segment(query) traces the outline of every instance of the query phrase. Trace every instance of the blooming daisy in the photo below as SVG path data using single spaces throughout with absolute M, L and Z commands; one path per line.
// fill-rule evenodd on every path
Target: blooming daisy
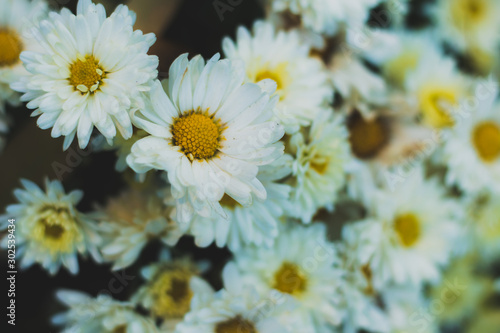
M 6 209 L 6 214 L 0 223 L 0 230 L 6 230 L 8 226 L 8 217 L 16 220 L 15 230 L 17 250 L 17 255 L 20 259 L 21 268 L 27 268 L 36 262 L 40 264 L 52 274 L 56 273 L 63 264 L 72 274 L 76 274 L 78 270 L 77 252 L 84 255 L 89 251 L 96 260 L 101 260 L 95 245 L 100 241 L 96 228 L 96 223 L 86 215 L 77 211 L 76 206 L 83 196 L 83 192 L 76 190 L 66 194 L 60 182 L 46 180 L 45 185 L 47 191 L 43 192 L 35 183 L 23 179 L 21 182 L 25 189 L 15 189 L 14 194 L 20 203 L 9 205 Z M 7 236 L 2 241 L 2 247 L 7 247 Z
M 283 127 L 277 122 L 272 120 L 274 107 L 278 97 L 271 98 L 257 84 L 244 83 L 244 71 L 241 63 L 221 60 L 217 54 L 206 64 L 201 56 L 196 56 L 190 61 L 186 53 L 177 58 L 170 68 L 168 81 L 165 80 L 166 92 L 158 80 L 152 87 L 150 98 L 144 108 L 137 110 L 133 118 L 136 125 L 151 134 L 133 144 L 127 163 L 136 173 L 143 173 L 152 169 L 165 170 L 172 188 L 172 194 L 177 203 L 177 219 L 182 223 L 190 221 L 195 212 L 209 218 L 213 211 L 225 217 L 220 201 L 225 194 L 244 206 L 250 206 L 255 197 L 261 200 L 266 199 L 266 190 L 257 177 L 259 166 L 270 164 L 283 154 L 283 145 L 279 140 L 284 134 Z
M 415 95 L 421 119 L 424 124 L 433 128 L 440 129 L 453 126 L 454 122 L 453 115 L 453 110 L 458 107 L 460 102 L 471 95 L 473 86 L 469 80 L 458 72 L 455 62 L 452 58 L 444 56 L 432 50 L 425 54 L 421 59 L 415 69 L 408 74 L 405 83 L 407 91 Z
M 10 84 L 18 80 L 20 76 L 27 74 L 20 59 L 21 52 L 38 49 L 35 41 L 29 33 L 29 29 L 38 21 L 46 16 L 48 9 L 47 3 L 43 0 L 36 0 L 32 1 L 24 0 L 1 0 L 0 3 L 0 114 L 5 111 L 5 104 L 15 105 L 19 105 L 19 95 L 10 88 Z
M 340 0 L 336 1 L 326 0 L 318 0 L 314 1 L 302 0 L 268 0 L 271 10 L 275 12 L 283 12 L 288 11 L 295 15 L 299 15 L 304 26 L 313 30 L 328 35 L 334 35 L 338 30 L 344 26 L 359 26 L 365 23 L 368 18 L 370 9 L 378 4 L 381 0 L 362 0 L 356 1 Z
M 492 88 L 473 99 L 473 105 L 465 105 L 457 109 L 455 115 L 457 119 L 457 124 L 446 132 L 444 138 L 444 143 L 440 158 L 443 163 L 448 166 L 446 181 L 448 185 L 457 185 L 462 190 L 471 195 L 486 191 L 500 193 L 500 115 L 499 104 L 495 102 L 498 92 L 497 88 Z
M 172 260 L 168 251 L 162 251 L 159 262 L 145 267 L 141 271 L 142 277 L 147 281 L 132 298 L 133 301 L 141 305 L 151 313 L 155 317 L 163 321 L 163 327 L 167 326 L 171 327 L 178 323 L 190 309 L 193 292 L 190 286 L 190 281 L 192 277 L 200 275 L 204 269 L 203 265 L 197 265 L 188 259 Z
M 369 207 L 370 217 L 366 220 L 356 223 L 354 227 L 357 231 L 348 234 L 356 239 L 349 239 L 349 243 L 357 243 L 362 256 L 369 259 L 369 267 L 373 275 L 373 285 L 379 289 L 389 282 L 419 286 L 424 282 L 438 282 L 441 274 L 440 268 L 447 264 L 452 252 L 454 242 L 460 239 L 463 213 L 457 202 L 444 196 L 444 190 L 435 179 L 425 180 L 422 167 L 416 167 L 403 181 L 392 189 L 379 190 L 372 201 L 373 207 Z
M 271 290 L 278 291 L 286 301 L 294 307 L 291 311 L 290 317 L 300 317 L 309 318 L 312 325 L 309 332 L 322 332 L 340 324 L 342 313 L 340 306 L 340 288 L 343 271 L 339 266 L 340 262 L 334 245 L 327 241 L 325 224 L 316 223 L 306 227 L 289 221 L 287 225 L 283 227 L 272 248 L 250 246 L 234 253 L 234 261 L 243 276 L 262 293 L 267 293 Z
M 495 0 L 439 0 L 432 9 L 432 13 L 436 22 L 437 26 L 436 30 L 442 37 L 446 41 L 454 47 L 462 51 L 473 46 L 478 46 L 484 48 L 489 48 L 490 44 L 498 46 L 499 36 L 497 32 L 500 28 L 500 21 L 497 19 L 500 12 L 500 3 Z
M 111 332 L 115 333 L 128 332 L 155 333 L 159 332 L 152 319 L 142 316 L 134 311 L 134 305 L 129 302 L 122 302 L 116 301 L 107 295 L 100 295 L 96 298 L 81 292 L 66 290 L 59 290 L 56 295 L 60 301 L 70 308 L 67 312 L 54 316 L 51 321 L 55 324 L 64 326 L 63 333 L 102 333 Z
M 193 298 L 190 312 L 186 314 L 183 321 L 177 325 L 175 333 L 189 333 L 193 332 L 216 333 L 273 333 L 277 332 L 284 333 L 288 332 L 279 322 L 278 316 L 281 308 L 281 300 L 271 295 L 263 297 L 251 286 L 244 283 L 236 268 L 231 263 L 224 268 L 223 275 L 224 288 L 216 293 L 205 283 L 201 279 L 194 277 L 191 281 L 191 288 L 193 292 Z
M 299 33 L 294 30 L 289 32 L 281 31 L 276 31 L 270 23 L 258 20 L 253 27 L 253 35 L 246 28 L 240 27 L 237 32 L 237 37 L 235 42 L 228 38 L 223 39 L 223 48 L 225 56 L 230 59 L 238 59 L 244 61 L 248 81 L 267 86 L 265 79 L 271 79 L 277 84 L 276 95 L 280 97 L 276 110 L 276 115 L 280 122 L 286 127 L 287 133 L 296 132 L 300 126 L 310 125 L 318 113 L 333 100 L 333 91 L 320 60 L 310 56 L 310 46 L 302 42 Z
M 177 225 L 170 217 L 172 211 L 171 207 L 165 206 L 160 198 L 153 194 L 143 191 L 132 189 L 122 193 L 118 198 L 110 199 L 102 213 L 101 221 L 99 225 L 99 230 L 102 237 L 102 241 L 99 246 L 104 260 L 114 262 L 113 269 L 120 269 L 128 266 L 135 262 L 142 250 L 151 239 L 159 239 L 167 245 L 174 246 L 183 234 Z
M 43 129 L 52 128 L 51 137 L 65 136 L 64 149 L 68 148 L 76 134 L 81 148 L 86 148 L 94 125 L 109 142 L 116 136 L 117 129 L 125 139 L 132 136 L 132 125 L 128 111 L 133 103 L 142 96 L 139 92 L 149 90 L 148 84 L 157 76 L 158 57 L 147 55 L 148 48 L 156 41 L 154 34 L 143 35 L 141 31 L 134 31 L 135 14 L 123 5 L 118 6 L 110 17 L 106 17 L 105 8 L 100 4 L 94 4 L 89 0 L 79 0 L 77 8 L 77 16 L 65 8 L 59 13 L 52 12 L 47 20 L 42 21 L 31 31 L 42 49 L 38 52 L 25 51 L 21 55 L 21 59 L 30 74 L 11 86 L 16 90 L 25 93 L 21 99 L 28 102 L 27 107 L 35 110 L 31 116 L 40 115 L 37 122 L 38 126 Z
M 263 201 L 256 198 L 252 201 L 252 205 L 247 207 L 243 206 L 227 195 L 224 195 L 220 202 L 227 219 L 215 213 L 210 219 L 196 215 L 190 225 L 190 232 L 195 238 L 196 245 L 202 247 L 208 246 L 215 240 L 217 246 L 222 247 L 227 245 L 232 251 L 236 251 L 245 245 L 254 244 L 258 246 L 271 246 L 279 233 L 278 226 L 280 217 L 294 208 L 289 201 L 291 187 L 277 182 L 291 174 L 291 159 L 290 155 L 285 155 L 273 163 L 259 168 L 257 179 L 261 181 L 267 192 L 267 199 Z
M 292 187 L 291 201 L 294 207 L 293 215 L 299 217 L 305 223 L 311 222 L 313 216 L 319 208 L 325 207 L 331 210 L 336 200 L 338 190 L 344 185 L 346 164 L 349 160 L 349 147 L 347 137 L 347 131 L 340 117 L 334 116 L 332 110 L 323 110 L 316 118 L 306 133 L 299 132 L 293 135 L 286 145 L 287 151 L 294 157 L 292 177 L 289 182 Z

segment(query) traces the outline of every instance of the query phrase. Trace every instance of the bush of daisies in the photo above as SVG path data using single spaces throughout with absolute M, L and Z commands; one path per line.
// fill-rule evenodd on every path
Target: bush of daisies
M 64 187 L 60 179 L 47 179 L 43 184 L 22 178 L 0 221 L 3 248 L 9 248 L 9 219 L 16 218 L 17 258 L 21 270 L 37 264 L 51 277 L 64 270 L 78 276 L 81 263 L 90 259 L 114 272 L 138 266 L 140 283 L 129 286 L 126 299 L 113 298 L 113 294 L 57 289 L 52 300 L 64 311 L 52 314 L 51 323 L 65 332 L 190 333 L 438 332 L 498 332 L 500 325 L 500 281 L 497 266 L 500 258 L 500 104 L 498 100 L 500 5 L 496 0 L 447 0 L 425 1 L 381 0 L 261 0 L 263 16 L 220 39 L 219 52 L 208 57 L 179 52 L 163 79 L 159 80 L 159 58 L 150 51 L 158 37 L 134 26 L 137 14 L 122 3 L 111 12 L 92 0 L 79 0 L 75 10 L 55 9 L 43 0 L 0 0 L 0 116 L 1 146 L 10 145 L 5 135 L 13 126 L 11 110 L 22 103 L 29 109 L 40 130 L 49 130 L 53 138 L 64 137 L 62 149 L 73 147 L 116 154 L 116 172 L 128 180 L 126 189 L 85 211 L 79 206 L 84 191 Z M 213 1 L 213 10 L 221 17 L 232 14 L 241 2 Z M 197 261 L 192 255 L 216 248 L 228 254 Z M 146 262 L 143 254 L 154 242 L 155 255 Z

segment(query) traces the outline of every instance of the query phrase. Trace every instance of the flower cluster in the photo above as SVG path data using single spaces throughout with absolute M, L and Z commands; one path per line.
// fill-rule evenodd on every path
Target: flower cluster
M 500 104 L 498 100 L 500 4 L 493 0 L 440 0 L 420 6 L 402 0 L 262 0 L 265 16 L 221 41 L 220 52 L 207 59 L 199 55 L 180 54 L 170 65 L 167 79 L 158 80 L 159 57 L 147 54 L 157 37 L 134 29 L 136 14 L 121 4 L 108 17 L 103 5 L 87 0 L 79 0 L 75 14 L 68 10 L 50 11 L 45 1 L 0 0 L 0 135 L 8 130 L 5 106 L 26 102 L 41 129 L 51 129 L 52 137 L 65 136 L 63 150 L 67 150 L 76 136 L 80 149 L 88 146 L 117 153 L 116 172 L 124 175 L 130 188 L 87 213 L 76 208 L 83 194 L 80 190 L 66 194 L 60 181 L 46 181 L 45 191 L 26 179 L 14 194 L 19 203 L 8 206 L 0 224 L 0 231 L 7 231 L 9 217 L 17 220 L 16 238 L 22 269 L 36 263 L 53 275 L 63 266 L 73 274 L 79 273 L 78 255 L 111 265 L 111 270 L 140 266 L 141 283 L 125 303 L 104 295 L 95 296 L 61 289 L 56 295 L 70 310 L 52 318 L 68 332 L 282 333 L 325 332 L 434 332 L 463 325 L 463 332 L 498 332 L 500 311 L 494 295 L 500 288 L 490 267 L 500 261 Z M 180 239 L 197 250 L 227 248 L 230 259 L 196 260 Z M 143 264 L 140 253 L 151 243 L 160 244 L 159 259 Z M 415 15 L 426 16 L 428 23 L 417 27 L 409 20 Z M 1 245 L 9 248 L 8 232 Z

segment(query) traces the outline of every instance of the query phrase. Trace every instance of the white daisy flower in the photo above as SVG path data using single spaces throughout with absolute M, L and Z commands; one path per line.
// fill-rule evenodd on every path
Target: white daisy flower
M 363 25 L 368 18 L 370 9 L 374 7 L 382 1 L 378 0 L 360 0 L 356 1 L 342 0 L 333 1 L 331 0 L 318 0 L 314 1 L 304 0 L 268 0 L 273 11 L 276 12 L 283 12 L 288 11 L 295 15 L 300 16 L 304 26 L 318 32 L 328 35 L 334 35 L 340 28 L 345 27 L 359 26 Z
M 292 215 L 298 217 L 305 223 L 311 222 L 313 216 L 319 208 L 333 209 L 339 189 L 345 184 L 345 169 L 350 157 L 349 151 L 348 134 L 341 117 L 334 116 L 332 110 L 323 110 L 316 118 L 306 133 L 298 132 L 292 136 L 286 146 L 287 151 L 294 157 L 292 177 L 289 182 L 292 187 L 291 201 L 294 207 Z
M 342 260 L 342 267 L 345 272 L 345 281 L 341 289 L 343 303 L 342 307 L 346 309 L 345 316 L 342 321 L 344 333 L 355 333 L 361 330 L 380 332 L 388 332 L 390 327 L 389 320 L 384 312 L 377 304 L 377 298 L 379 291 L 374 288 L 372 278 L 373 274 L 369 265 L 370 258 L 366 256 L 367 251 L 360 251 L 356 236 L 352 234 L 357 232 L 356 228 L 352 228 L 354 224 L 343 225 L 342 231 L 343 241 L 339 246 L 339 253 Z
M 21 52 L 28 51 L 37 50 L 36 43 L 28 31 L 36 22 L 45 17 L 48 11 L 47 3 L 43 0 L 36 0 L 32 1 L 24 0 L 0 0 L 0 116 L 5 110 L 5 104 L 15 105 L 19 105 L 19 94 L 15 92 L 10 88 L 10 84 L 18 80 L 20 76 L 27 74 L 20 59 Z
M 283 154 L 283 145 L 279 140 L 284 134 L 283 126 L 272 120 L 274 107 L 278 97 L 272 98 L 257 85 L 250 83 L 244 84 L 244 72 L 241 64 L 227 60 L 218 60 L 220 55 L 215 55 L 206 65 L 202 57 L 198 55 L 189 61 L 186 53 L 177 58 L 171 66 L 165 92 L 159 80 L 152 86 L 150 98 L 144 108 L 137 110 L 134 119 L 136 125 L 152 135 L 135 142 L 126 162 L 136 173 L 143 173 L 153 169 L 166 171 L 172 187 L 172 194 L 177 203 L 177 219 L 182 223 L 190 221 L 195 212 L 209 218 L 214 210 L 220 215 L 226 216 L 219 202 L 225 193 L 243 206 L 250 206 L 255 197 L 261 200 L 266 199 L 266 190 L 257 177 L 259 166 L 270 164 Z
M 457 108 L 456 117 L 457 124 L 444 134 L 444 143 L 440 158 L 443 163 L 448 166 L 445 182 L 449 185 L 457 185 L 462 190 L 471 195 L 486 191 L 500 194 L 500 105 L 495 101 L 498 94 L 497 89 L 492 87 L 490 91 L 484 92 L 474 100 L 475 108 L 465 107 Z
M 172 211 L 171 207 L 165 206 L 160 198 L 153 194 L 142 191 L 132 189 L 109 201 L 101 213 L 105 215 L 100 218 L 99 230 L 102 237 L 102 241 L 100 247 L 104 260 L 113 262 L 113 270 L 124 268 L 129 266 L 135 262 L 143 249 L 150 240 L 158 239 L 168 246 L 174 246 L 183 234 L 177 225 L 170 216 Z
M 35 263 L 39 263 L 53 275 L 58 271 L 61 265 L 65 266 L 72 274 L 78 273 L 78 265 L 77 254 L 86 255 L 89 251 L 95 260 L 100 261 L 100 256 L 97 251 L 96 246 L 100 240 L 96 228 L 96 222 L 84 214 L 77 211 L 76 206 L 83 196 L 83 192 L 76 190 L 66 194 L 60 182 L 46 180 L 44 193 L 35 183 L 23 179 L 21 182 L 25 189 L 15 189 L 14 194 L 20 203 L 9 205 L 6 209 L 6 214 L 0 223 L 0 230 L 6 230 L 8 226 L 8 217 L 16 220 L 15 231 L 17 250 L 17 255 L 20 259 L 21 268 L 26 268 Z M 6 249 L 8 237 L 3 237 L 2 246 Z
M 86 148 L 94 125 L 110 142 L 116 135 L 117 129 L 125 139 L 132 136 L 132 125 L 128 111 L 140 96 L 139 92 L 149 90 L 148 84 L 157 76 L 158 57 L 147 55 L 148 48 L 156 41 L 154 34 L 143 35 L 141 31 L 134 31 L 135 14 L 123 5 L 118 6 L 111 16 L 107 18 L 104 7 L 100 4 L 94 4 L 89 0 L 79 0 L 77 8 L 77 15 L 73 15 L 66 7 L 59 13 L 51 12 L 48 20 L 44 20 L 31 31 L 43 50 L 39 52 L 26 51 L 21 54 L 21 58 L 30 75 L 11 86 L 24 94 L 21 101 L 29 101 L 27 107 L 35 110 L 31 116 L 40 115 L 37 122 L 38 126 L 43 129 L 52 128 L 51 137 L 65 136 L 64 149 L 68 148 L 76 134 L 81 148 Z
M 190 281 L 192 277 L 200 275 L 207 267 L 205 263 L 197 264 L 186 258 L 176 260 L 172 260 L 168 251 L 162 251 L 159 262 L 143 268 L 141 272 L 142 277 L 147 281 L 137 292 L 133 297 L 132 300 L 150 311 L 151 315 L 163 321 L 162 327 L 168 326 L 171 327 L 182 320 L 185 314 L 190 310 L 190 306 L 193 295 L 193 291 L 190 286 Z
M 52 318 L 52 322 L 57 325 L 64 325 L 63 333 L 87 333 L 130 332 L 155 333 L 160 332 L 151 318 L 144 317 L 134 311 L 134 304 L 127 302 L 122 302 L 116 301 L 107 295 L 99 295 L 96 299 L 82 292 L 66 290 L 61 290 L 57 292 L 57 298 L 69 308 L 67 312 L 57 315 Z
M 302 42 L 298 31 L 276 31 L 270 22 L 258 21 L 253 25 L 253 35 L 245 27 L 240 27 L 237 32 L 236 43 L 227 37 L 223 41 L 223 50 L 228 59 L 240 59 L 244 61 L 248 81 L 255 83 L 259 82 L 263 86 L 269 85 L 269 81 L 261 81 L 267 79 L 273 80 L 277 87 L 276 94 L 280 97 L 275 111 L 277 118 L 286 127 L 287 133 L 296 132 L 300 126 L 308 126 L 315 119 L 317 114 L 333 100 L 334 93 L 320 60 L 310 56 L 310 46 Z
M 205 247 L 215 241 L 218 247 L 228 246 L 233 251 L 238 251 L 242 246 L 253 244 L 260 246 L 271 246 L 279 233 L 278 224 L 281 217 L 292 210 L 293 206 L 289 201 L 291 187 L 277 182 L 290 174 L 291 156 L 285 155 L 273 164 L 259 168 L 257 179 L 261 181 L 267 192 L 267 199 L 263 201 L 256 198 L 252 201 L 252 205 L 247 207 L 242 206 L 228 195 L 224 195 L 220 202 L 227 219 L 215 213 L 210 219 L 200 216 L 195 216 L 189 227 L 191 233 L 195 238 L 196 246 Z
M 478 46 L 482 48 L 489 49 L 490 45 L 497 45 L 500 40 L 500 36 L 497 32 L 500 28 L 500 23 L 497 18 L 500 13 L 500 3 L 495 0 L 439 0 L 432 8 L 432 13 L 437 24 L 436 32 L 446 41 L 458 50 L 462 51 L 473 46 Z
M 269 248 L 251 246 L 234 253 L 234 260 L 242 275 L 262 293 L 268 293 L 271 289 L 279 292 L 289 305 L 293 305 L 294 309 L 290 310 L 289 318 L 307 318 L 312 324 L 309 331 L 314 332 L 326 332 L 331 331 L 332 327 L 339 325 L 343 314 L 340 305 L 340 288 L 343 271 L 340 267 L 340 262 L 334 245 L 328 242 L 326 238 L 326 229 L 324 224 L 316 223 L 306 227 L 288 221 L 288 225 L 283 227 L 273 247 Z M 286 320 L 285 324 L 291 325 Z
M 186 314 L 183 321 L 177 325 L 175 333 L 189 333 L 193 332 L 216 333 L 229 333 L 233 332 L 244 333 L 285 333 L 289 332 L 278 322 L 278 316 L 282 307 L 281 300 L 270 295 L 263 297 L 251 286 L 243 283 L 242 278 L 232 264 L 228 264 L 224 269 L 223 274 L 224 289 L 215 293 L 207 284 L 200 279 L 195 277 L 191 281 L 191 288 L 194 292 L 190 312 Z
M 445 56 L 438 52 L 434 52 L 431 47 L 421 59 L 415 69 L 408 74 L 405 83 L 407 91 L 416 96 L 416 104 L 420 112 L 420 116 L 424 124 L 433 128 L 440 129 L 453 126 L 454 122 L 452 113 L 455 108 L 459 107 L 459 103 L 464 99 L 472 95 L 473 83 L 460 73 L 457 68 L 454 59 Z
M 369 258 L 369 266 L 373 274 L 373 284 L 376 289 L 380 289 L 389 282 L 419 286 L 424 282 L 438 282 L 441 275 L 441 268 L 446 265 L 453 252 L 455 242 L 461 238 L 461 223 L 463 219 L 463 212 L 457 202 L 444 196 L 444 190 L 435 179 L 425 180 L 422 168 L 417 166 L 410 175 L 392 190 L 380 190 L 372 201 L 374 206 L 369 208 L 373 217 L 351 226 L 357 230 L 349 234 L 356 239 L 348 241 L 359 244 L 359 250 L 364 258 Z

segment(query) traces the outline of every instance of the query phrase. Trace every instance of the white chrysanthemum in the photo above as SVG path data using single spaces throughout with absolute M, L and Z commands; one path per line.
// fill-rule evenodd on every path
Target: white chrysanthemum
M 448 185 L 457 185 L 461 189 L 471 195 L 486 191 L 500 193 L 500 105 L 495 101 L 497 97 L 497 89 L 492 88 L 484 92 L 474 100 L 475 106 L 472 110 L 469 106 L 460 109 L 455 113 L 457 124 L 446 132 L 444 138 L 444 143 L 440 158 L 444 164 L 448 166 L 446 181 Z
M 57 298 L 63 303 L 69 307 L 69 311 L 57 315 L 52 318 L 52 322 L 57 325 L 64 325 L 63 333 L 96 333 L 119 332 L 130 332 L 153 333 L 159 332 L 155 324 L 151 318 L 144 317 L 134 311 L 134 304 L 127 302 L 119 302 L 106 295 L 99 295 L 96 299 L 82 292 L 66 290 L 61 290 L 57 292 Z
M 224 288 L 216 293 L 202 280 L 193 276 L 190 287 L 193 291 L 193 297 L 191 305 L 191 311 L 184 317 L 184 321 L 177 325 L 175 333 L 189 333 L 193 332 L 216 333 L 230 333 L 234 332 L 243 333 L 285 333 L 289 332 L 279 323 L 277 316 L 282 308 L 281 300 L 273 295 L 262 296 L 251 286 L 245 284 L 234 265 L 229 264 L 224 268 L 223 275 Z
M 181 223 L 190 221 L 195 212 L 209 218 L 214 211 L 220 215 L 226 216 L 219 202 L 225 193 L 243 206 L 250 206 L 255 197 L 261 200 L 266 199 L 266 190 L 257 177 L 259 166 L 270 164 L 283 155 L 283 145 L 279 140 L 284 134 L 283 127 L 277 122 L 272 120 L 274 107 L 278 97 L 272 98 L 257 85 L 250 83 L 243 84 L 245 78 L 243 68 L 240 63 L 223 60 L 218 61 L 219 55 L 214 56 L 207 64 L 200 55 L 189 61 L 186 53 L 177 58 L 171 66 L 165 92 L 160 82 L 156 82 L 151 89 L 151 95 L 145 106 L 137 111 L 133 119 L 136 125 L 152 135 L 135 142 L 126 162 L 139 174 L 152 169 L 166 170 L 172 188 L 172 194 L 177 202 L 177 218 Z
M 436 32 L 446 41 L 454 47 L 462 51 L 473 46 L 489 49 L 491 45 L 496 45 L 498 48 L 500 23 L 498 19 L 500 12 L 500 3 L 496 0 L 439 0 L 432 10 L 434 18 L 437 24 Z
M 287 11 L 300 16 L 304 26 L 310 28 L 315 31 L 329 35 L 335 34 L 340 28 L 345 26 L 350 27 L 358 27 L 363 25 L 368 18 L 370 9 L 378 4 L 381 0 L 359 0 L 355 1 L 343 0 L 318 0 L 314 1 L 306 0 L 270 0 L 272 10 L 276 12 L 282 12 Z
M 467 250 L 477 252 L 481 254 L 481 260 L 486 263 L 490 263 L 500 258 L 500 194 L 484 194 L 477 197 L 464 199 L 464 204 L 467 208 L 466 225 L 467 231 L 465 237 L 468 245 Z
M 37 122 L 38 126 L 43 129 L 52 128 L 51 137 L 65 136 L 64 148 L 67 149 L 77 134 L 80 148 L 86 147 L 94 126 L 110 141 L 116 136 L 117 129 L 125 139 L 132 135 L 132 125 L 128 111 L 133 103 L 141 96 L 139 92 L 149 90 L 148 84 L 157 76 L 158 57 L 147 55 L 148 48 L 156 41 L 154 34 L 143 35 L 141 31 L 134 31 L 135 14 L 121 4 L 107 19 L 105 9 L 101 4 L 95 5 L 89 0 L 79 0 L 76 17 L 66 7 L 59 13 L 51 12 L 48 20 L 44 20 L 31 31 L 44 51 L 38 52 L 22 52 L 21 58 L 26 68 L 30 73 L 25 79 L 12 85 L 15 90 L 25 93 L 21 99 L 28 102 L 27 107 L 35 110 L 31 116 L 40 115 Z
M 448 263 L 449 258 L 453 252 L 453 247 L 461 235 L 461 224 L 463 217 L 463 212 L 455 201 L 444 197 L 444 190 L 435 179 L 425 180 L 421 166 L 416 168 L 392 191 L 388 190 L 380 190 L 372 201 L 374 207 L 370 207 L 373 218 L 358 222 L 351 227 L 357 229 L 349 235 L 356 238 L 348 242 L 359 244 L 359 250 L 364 258 L 369 258 L 369 265 L 373 275 L 373 285 L 379 289 L 389 282 L 419 286 L 424 282 L 438 282 L 441 275 L 440 269 Z
M 345 184 L 345 169 L 350 157 L 349 151 L 348 134 L 341 117 L 334 116 L 332 110 L 323 110 L 316 118 L 307 133 L 300 132 L 293 135 L 286 145 L 287 152 L 291 153 L 294 158 L 293 167 L 293 177 L 289 180 L 292 187 L 291 201 L 294 207 L 290 215 L 298 217 L 305 223 L 309 223 L 319 208 L 333 209 L 339 189 Z
M 8 206 L 0 224 L 0 230 L 6 230 L 8 226 L 8 219 L 15 219 L 15 232 L 17 251 L 16 255 L 20 260 L 21 268 L 26 268 L 37 262 L 48 270 L 50 274 L 55 274 L 63 264 L 72 274 L 78 273 L 78 262 L 77 257 L 78 253 L 86 255 L 89 251 L 96 260 L 101 260 L 95 246 L 100 240 L 96 230 L 96 222 L 85 215 L 76 210 L 76 206 L 83 196 L 83 192 L 76 190 L 66 195 L 60 181 L 46 181 L 44 193 L 36 184 L 27 180 L 20 180 L 25 189 L 15 189 L 14 194 L 20 203 Z M 2 241 L 2 246 L 6 248 L 8 243 L 7 235 Z
M 454 125 L 453 115 L 454 109 L 458 108 L 461 101 L 466 98 L 472 95 L 473 84 L 466 77 L 459 73 L 453 58 L 447 57 L 441 54 L 432 48 L 429 48 L 416 66 L 414 70 L 407 74 L 405 85 L 408 92 L 415 95 L 422 122 L 428 126 L 439 129 L 452 126 Z
M 355 333 L 361 330 L 380 332 L 388 332 L 390 326 L 386 315 L 382 309 L 378 306 L 376 297 L 379 295 L 379 291 L 374 288 L 372 280 L 372 272 L 369 265 L 370 257 L 366 256 L 367 251 L 360 251 L 356 236 L 351 234 L 358 231 L 350 225 L 345 225 L 342 230 L 343 238 L 343 242 L 339 247 L 339 253 L 342 260 L 342 267 L 345 272 L 345 277 L 341 290 L 343 303 L 342 307 L 346 309 L 345 316 L 342 321 L 344 333 Z
M 259 168 L 257 179 L 261 181 L 267 192 L 267 199 L 263 201 L 255 198 L 251 206 L 245 207 L 239 204 L 228 195 L 224 195 L 220 203 L 226 215 L 227 219 L 215 213 L 211 218 L 196 216 L 189 226 L 190 232 L 195 238 L 196 246 L 205 247 L 215 241 L 217 246 L 222 247 L 227 245 L 232 251 L 236 251 L 245 245 L 253 244 L 259 246 L 271 246 L 278 235 L 278 225 L 280 217 L 290 212 L 293 208 L 289 201 L 289 197 L 291 189 L 288 185 L 276 183 L 291 173 L 291 159 L 289 155 L 285 155 L 271 165 Z
M 324 224 L 318 223 L 307 226 L 302 226 L 289 221 L 287 226 L 283 226 L 279 236 L 276 240 L 274 246 L 270 248 L 250 246 L 234 253 L 234 260 L 245 279 L 255 285 L 261 293 L 267 293 L 272 289 L 280 292 L 286 302 L 294 306 L 289 318 L 299 317 L 306 318 L 313 325 L 308 332 L 330 332 L 333 326 L 339 325 L 343 314 L 340 306 L 340 289 L 343 272 L 339 266 L 340 262 L 335 247 L 326 240 L 326 229 Z
M 149 311 L 151 315 L 163 322 L 161 327 L 171 327 L 182 320 L 185 314 L 190 310 L 190 306 L 193 295 L 193 291 L 190 286 L 190 281 L 192 277 L 199 276 L 208 267 L 202 263 L 198 265 L 187 258 L 175 260 L 172 260 L 168 251 L 162 251 L 158 262 L 143 268 L 141 272 L 142 277 L 147 281 L 137 292 L 131 299 L 142 306 Z
M 5 111 L 5 104 L 15 105 L 19 105 L 19 94 L 13 91 L 9 85 L 17 80 L 22 76 L 27 74 L 20 59 L 20 54 L 24 51 L 37 50 L 36 42 L 32 39 L 29 30 L 33 25 L 47 14 L 48 8 L 47 3 L 43 0 L 36 0 L 32 1 L 24 0 L 0 0 L 0 114 Z
M 310 46 L 302 42 L 298 31 L 275 31 L 274 27 L 268 22 L 259 21 L 254 24 L 253 35 L 244 27 L 238 28 L 236 43 L 228 38 L 224 38 L 223 45 L 224 54 L 230 59 L 240 59 L 244 61 L 248 81 L 256 83 L 261 81 L 261 85 L 266 86 L 270 83 L 266 79 L 270 79 L 276 82 L 277 89 L 276 94 L 280 97 L 275 112 L 280 122 L 286 127 L 287 133 L 296 132 L 300 126 L 309 126 L 317 114 L 333 100 L 333 90 L 329 82 L 321 61 L 310 56 Z
M 170 217 L 172 210 L 165 206 L 160 198 L 150 193 L 133 190 L 129 190 L 117 198 L 109 201 L 103 212 L 102 222 L 98 225 L 103 239 L 100 245 L 101 250 L 104 260 L 114 262 L 113 269 L 120 269 L 133 264 L 140 254 L 142 250 L 151 239 L 159 239 L 167 245 L 174 246 L 183 234 L 177 225 Z

